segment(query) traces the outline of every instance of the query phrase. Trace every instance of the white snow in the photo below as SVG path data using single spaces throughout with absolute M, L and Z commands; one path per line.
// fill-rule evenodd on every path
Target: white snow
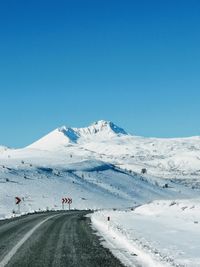
M 161 201 L 155 201 L 137 208 L 133 211 L 102 211 L 94 213 L 91 217 L 94 227 L 109 241 L 105 244 L 113 250 L 114 247 L 116 257 L 119 249 L 123 254 L 125 259 L 129 259 L 130 263 L 126 266 L 133 266 L 136 260 L 144 266 L 171 266 L 176 266 L 199 267 L 200 265 L 200 208 L 200 200 L 195 199 L 191 200 Z M 110 222 L 109 227 L 107 221 L 108 215 L 110 218 Z M 132 255 L 137 254 L 137 256 Z
M 197 255 L 199 235 L 199 216 L 200 170 L 200 137 L 166 139 L 148 138 L 133 136 L 111 122 L 105 121 L 99 121 L 86 128 L 72 128 L 63 126 L 53 131 L 34 143 L 22 149 L 12 149 L 2 146 L 0 148 L 0 218 L 10 217 L 17 208 L 13 199 L 17 196 L 22 198 L 20 209 L 22 213 L 38 210 L 53 209 L 62 209 L 61 201 L 64 196 L 73 198 L 72 208 L 83 209 L 106 209 L 110 211 L 96 213 L 92 216 L 93 224 L 106 239 L 106 244 L 112 247 L 112 251 L 120 257 L 129 266 L 134 263 L 144 266 L 177 266 L 197 267 L 200 260 Z M 112 219 L 108 234 L 105 219 L 108 213 Z M 141 174 L 141 169 L 146 169 L 147 173 Z M 134 211 L 129 210 L 137 206 L 141 206 Z M 113 207 L 119 211 L 112 211 Z M 169 205 L 175 202 L 180 204 Z M 138 256 L 133 255 L 135 252 Z
M 150 175 L 165 178 L 180 178 L 184 180 L 190 178 L 191 180 L 199 177 L 200 173 L 200 137 L 176 138 L 169 139 L 157 138 L 147 138 L 135 136 L 126 133 L 126 131 L 111 122 L 103 121 L 98 121 L 88 127 L 82 128 L 72 128 L 64 126 L 55 130 L 28 147 L 41 150 L 53 151 L 63 149 L 71 144 L 72 145 L 89 152 L 94 157 L 101 160 L 112 163 L 124 169 L 140 172 L 142 168 L 147 168 Z

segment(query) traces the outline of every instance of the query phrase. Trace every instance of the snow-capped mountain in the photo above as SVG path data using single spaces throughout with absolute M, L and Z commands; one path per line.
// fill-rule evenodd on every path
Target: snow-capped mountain
M 107 140 L 108 138 L 119 137 L 123 135 L 127 135 L 127 133 L 121 128 L 117 126 L 113 123 L 108 121 L 104 121 L 102 120 L 92 124 L 91 126 L 83 128 L 74 128 L 63 126 L 59 128 L 56 129 L 44 137 L 32 144 L 32 145 L 28 146 L 29 148 L 44 149 L 48 150 L 55 149 L 59 149 L 70 144 L 77 143 L 80 141 L 93 140 Z
M 60 199 L 64 196 L 72 196 L 74 208 L 101 208 L 126 207 L 156 199 L 178 198 L 198 194 L 200 167 L 200 137 L 173 139 L 144 138 L 131 135 L 113 123 L 106 121 L 98 121 L 86 128 L 73 128 L 64 126 L 56 129 L 34 143 L 22 149 L 2 149 L 0 155 L 0 217 L 11 212 L 14 207 L 14 196 L 18 195 L 24 197 L 23 210 L 54 208 L 60 207 Z M 142 168 L 146 172 L 141 174 Z
M 111 122 L 105 121 L 99 121 L 92 124 L 91 126 L 83 128 L 72 128 L 64 126 L 55 130 L 31 145 L 27 148 L 40 150 L 55 151 L 66 150 L 68 147 L 73 145 L 75 149 L 84 150 L 92 155 L 92 158 L 105 161 L 136 172 L 140 172 L 142 168 L 147 168 L 149 173 L 149 174 L 159 176 L 171 178 L 176 177 L 178 178 L 192 176 L 192 177 L 200 175 L 200 137 L 180 138 L 165 139 L 161 138 L 147 138 L 130 135 L 123 129 Z

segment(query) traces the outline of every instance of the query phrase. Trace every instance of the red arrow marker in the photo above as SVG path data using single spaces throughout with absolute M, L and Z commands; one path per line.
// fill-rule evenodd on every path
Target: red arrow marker
M 65 199 L 63 197 L 62 199 L 62 204 L 66 203 L 65 202 Z
M 22 200 L 18 197 L 15 197 L 16 203 L 17 206 L 21 201 Z

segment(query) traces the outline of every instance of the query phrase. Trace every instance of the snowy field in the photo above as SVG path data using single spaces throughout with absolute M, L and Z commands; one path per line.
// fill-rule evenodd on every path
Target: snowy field
M 198 267 L 200 266 L 200 199 L 194 199 L 192 200 L 158 201 L 138 207 L 133 211 L 102 211 L 94 213 L 91 217 L 94 228 L 105 238 L 106 242 L 104 245 L 110 248 L 116 256 L 124 262 L 128 266 L 132 266 L 137 261 L 139 266 L 147 266 L 151 267 L 155 266 Z M 110 223 L 106 220 L 110 216 Z
M 0 175 L 0 218 L 4 218 L 12 215 L 13 210 L 17 211 L 14 198 L 17 196 L 23 200 L 21 203 L 21 212 L 28 212 L 36 210 L 57 209 L 62 209 L 61 201 L 63 197 L 71 197 L 73 200 L 71 207 L 77 209 L 85 209 L 122 208 L 131 207 L 142 204 L 155 199 L 169 199 L 177 197 L 182 198 L 191 194 L 189 189 L 185 188 L 181 185 L 178 187 L 164 188 L 151 181 L 148 182 L 144 176 L 139 175 L 123 171 L 110 164 L 100 161 L 85 158 L 79 154 L 74 154 L 71 158 L 71 149 L 69 154 L 62 152 L 57 152 L 55 157 L 54 153 L 48 153 L 40 151 L 39 156 L 36 152 L 26 148 L 25 150 L 9 151 L 10 159 L 1 158 Z M 69 208 L 66 204 L 64 208 Z
M 166 174 L 158 169 L 156 175 L 153 170 L 153 165 L 166 160 L 178 153 L 181 155 L 176 157 L 176 161 L 182 161 L 182 156 L 179 152 L 183 150 L 188 156 L 187 160 L 191 159 L 190 165 L 194 169 L 196 169 L 191 157 L 191 150 L 195 145 L 195 150 L 199 150 L 197 139 L 189 139 L 188 143 L 184 140 L 175 141 L 138 138 L 127 134 L 124 130 L 109 122 L 101 121 L 88 127 L 79 129 L 73 128 L 62 127 L 55 130 L 29 146 L 21 149 L 10 149 L 3 146 L 0 149 L 0 217 L 3 218 L 11 215 L 16 209 L 14 200 L 15 196 L 22 198 L 21 208 L 21 212 L 26 212 L 35 210 L 60 209 L 62 197 L 69 197 L 73 198 L 72 208 L 83 209 L 124 208 L 143 204 L 156 199 L 162 199 L 189 198 L 192 196 L 198 196 L 199 192 L 198 182 L 194 184 L 189 175 L 187 179 L 189 186 L 184 186 L 182 175 L 179 182 L 173 177 L 177 175 L 177 169 L 171 169 L 171 178 L 167 179 Z M 150 157 L 149 153 L 161 153 L 156 157 Z M 146 168 L 147 173 L 141 175 L 141 168 Z M 174 152 L 167 153 L 164 159 L 163 154 L 167 149 Z M 125 167 L 131 165 L 131 170 Z M 152 151 L 149 148 L 154 147 Z

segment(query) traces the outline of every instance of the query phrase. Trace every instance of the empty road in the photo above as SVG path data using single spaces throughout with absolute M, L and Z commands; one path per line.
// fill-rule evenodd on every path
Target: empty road
M 90 225 L 90 219 L 84 216 L 89 212 L 85 211 L 69 211 L 67 212 L 52 212 L 22 216 L 22 217 L 9 220 L 0 221 L 0 267 L 8 266 L 9 267 L 14 267 L 18 266 L 23 267 L 46 267 L 53 266 L 57 267 L 61 266 L 86 267 L 96 267 L 101 266 L 108 267 L 121 267 L 123 266 L 109 251 L 101 245 L 98 237 L 94 233 Z

